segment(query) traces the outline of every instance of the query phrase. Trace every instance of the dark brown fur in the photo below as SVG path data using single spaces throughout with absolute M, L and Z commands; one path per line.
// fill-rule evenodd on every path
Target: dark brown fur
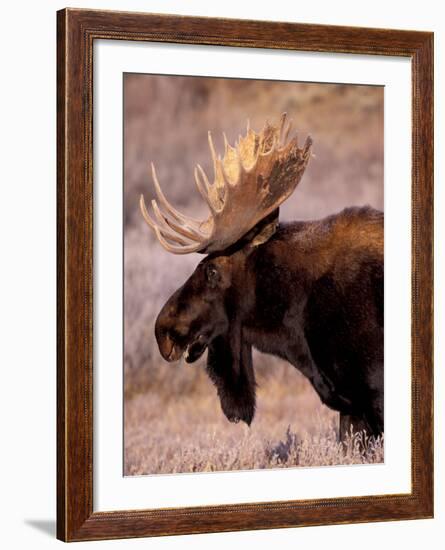
M 251 423 L 255 410 L 255 381 L 251 353 L 252 347 L 287 360 L 307 377 L 324 404 L 341 413 L 340 431 L 342 437 L 352 422 L 356 428 L 365 428 L 369 434 L 377 435 L 383 432 L 383 214 L 369 207 L 346 209 L 340 213 L 315 222 L 297 222 L 280 226 L 274 235 L 264 244 L 255 247 L 252 242 L 240 243 L 223 252 L 206 257 L 187 281 L 167 302 L 159 314 L 156 324 L 156 335 L 161 353 L 166 360 L 176 360 L 186 350 L 186 361 L 193 362 L 208 348 L 207 370 L 217 389 L 223 411 L 229 420 Z

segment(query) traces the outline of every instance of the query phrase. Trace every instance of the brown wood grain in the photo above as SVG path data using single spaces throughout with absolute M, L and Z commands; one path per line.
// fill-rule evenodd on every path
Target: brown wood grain
M 58 362 L 57 377 L 57 538 L 67 541 L 102 539 L 344 523 L 426 518 L 433 516 L 433 328 L 432 323 L 433 263 L 433 33 L 423 32 L 193 17 L 67 9 L 57 13 L 57 172 L 58 176 L 57 225 L 58 324 L 57 351 Z M 410 494 L 214 506 L 173 509 L 108 512 L 93 512 L 93 378 L 93 244 L 92 87 L 93 41 L 99 39 L 166 42 L 326 52 L 403 56 L 411 58 L 412 64 L 412 416 L 412 489 Z

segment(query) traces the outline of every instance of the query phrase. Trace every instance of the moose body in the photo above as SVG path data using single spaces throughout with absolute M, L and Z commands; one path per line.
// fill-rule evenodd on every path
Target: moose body
M 152 216 L 148 211 L 142 195 L 139 203 L 143 217 L 165 249 L 176 254 L 199 252 L 207 255 L 184 285 L 174 293 L 162 309 L 155 324 L 155 333 L 161 354 L 168 361 L 178 360 L 183 354 L 187 362 L 194 362 L 208 349 L 207 371 L 217 388 L 223 411 L 230 421 L 251 423 L 255 413 L 255 379 L 252 361 L 252 347 L 287 360 L 306 376 L 324 404 L 340 412 L 340 438 L 353 425 L 356 430 L 366 429 L 369 434 L 377 435 L 383 432 L 383 214 L 369 207 L 348 209 L 319 221 L 278 225 L 279 206 L 290 197 L 300 181 L 311 157 L 312 139 L 308 137 L 303 147 L 299 148 L 297 135 L 288 140 L 292 125 L 283 114 L 277 126 L 266 123 L 259 134 L 248 126 L 246 134 L 231 148 L 224 135 L 225 152 L 223 157 L 217 155 L 209 132 L 209 145 L 213 160 L 214 180 L 211 184 L 202 167 L 197 165 L 195 175 L 197 188 L 209 207 L 210 215 L 206 220 L 200 221 L 180 213 L 168 202 L 161 190 L 153 164 L 152 171 L 157 200 L 152 201 Z
M 255 410 L 255 381 L 251 352 L 252 348 L 283 358 L 303 373 L 311 383 L 323 403 L 340 413 L 340 437 L 349 429 L 351 423 L 355 429 L 366 429 L 368 434 L 378 435 L 383 432 L 383 214 L 368 207 L 347 209 L 336 215 L 314 222 L 296 222 L 286 225 L 280 225 L 272 237 L 260 246 L 253 246 L 250 242 L 206 257 L 188 280 L 165 304 L 156 321 L 156 335 L 161 353 L 169 361 L 176 360 L 184 353 L 188 362 L 193 362 L 208 348 L 207 371 L 217 388 L 223 411 L 229 420 L 251 423 Z

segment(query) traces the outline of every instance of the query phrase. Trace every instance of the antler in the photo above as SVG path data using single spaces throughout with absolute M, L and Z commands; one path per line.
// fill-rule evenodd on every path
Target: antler
M 303 175 L 311 154 L 312 139 L 308 137 L 303 148 L 299 149 L 297 135 L 288 142 L 288 137 L 293 124 L 287 121 L 285 112 L 277 126 L 271 125 L 267 122 L 259 134 L 248 127 L 245 137 L 240 137 L 235 147 L 230 146 L 224 133 L 225 151 L 224 157 L 217 156 L 210 131 L 208 137 L 214 168 L 214 182 L 210 183 L 202 167 L 198 164 L 195 170 L 196 186 L 209 207 L 210 215 L 205 221 L 200 221 L 180 213 L 168 202 L 160 187 L 153 163 L 151 166 L 154 185 L 158 200 L 152 200 L 152 206 L 156 221 L 148 213 L 143 196 L 140 197 L 140 206 L 144 219 L 153 230 L 163 247 L 172 253 L 181 254 L 194 252 L 209 253 L 223 250 L 240 239 L 258 223 L 272 212 L 291 195 Z

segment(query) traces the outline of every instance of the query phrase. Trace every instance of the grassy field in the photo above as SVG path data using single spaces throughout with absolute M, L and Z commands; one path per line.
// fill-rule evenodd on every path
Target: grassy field
M 309 384 L 294 368 L 279 361 L 257 356 L 258 400 L 256 416 L 250 428 L 243 424 L 231 424 L 222 414 L 216 392 L 203 369 L 203 365 L 163 365 L 167 371 L 164 392 L 157 383 L 155 388 L 144 388 L 142 382 L 129 385 L 125 402 L 125 475 L 132 475 L 273 468 L 303 466 L 318 466 L 383 462 L 383 440 L 367 441 L 362 434 L 353 434 L 343 443 L 337 442 L 338 414 L 323 406 Z M 173 379 L 179 369 L 184 370 L 187 383 L 169 388 L 167 376 Z M 268 362 L 274 364 L 272 373 L 267 368 Z
M 345 444 L 336 443 L 338 415 L 326 408 L 297 370 L 273 357 L 254 354 L 254 366 L 258 383 L 257 413 L 251 427 L 230 424 L 222 414 L 215 389 L 204 371 L 204 358 L 194 365 L 165 363 L 160 356 L 154 336 L 154 323 L 159 310 L 171 294 L 186 280 L 202 257 L 197 254 L 178 256 L 165 252 L 145 225 L 138 207 L 139 196 L 143 192 L 148 203 L 153 194 L 149 166 L 150 160 L 155 162 L 159 179 L 166 195 L 178 209 L 200 219 L 207 215 L 207 210 L 193 183 L 193 169 L 197 162 L 211 175 L 210 156 L 207 143 L 207 130 L 212 130 L 216 146 L 221 151 L 223 130 L 231 143 L 245 130 L 247 118 L 255 130 L 260 130 L 266 118 L 276 121 L 284 110 L 293 120 L 303 142 L 308 132 L 313 137 L 316 158 L 312 159 L 300 185 L 292 196 L 280 209 L 280 220 L 317 219 L 349 206 L 369 204 L 383 210 L 383 87 L 174 77 L 147 75 L 126 75 L 124 81 L 124 309 L 125 473 L 129 475 L 163 473 L 379 462 L 383 460 L 383 441 L 363 444 L 356 435 Z

